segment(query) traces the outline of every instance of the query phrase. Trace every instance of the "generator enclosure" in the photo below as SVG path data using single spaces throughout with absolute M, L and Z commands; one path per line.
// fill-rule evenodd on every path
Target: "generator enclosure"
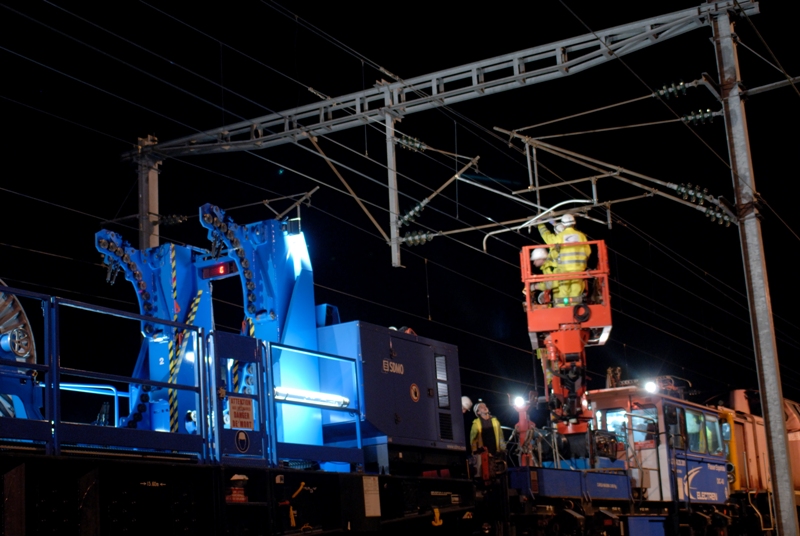
M 359 394 L 362 401 L 362 437 L 367 468 L 377 468 L 379 473 L 402 472 L 400 466 L 436 464 L 440 468 L 443 460 L 452 460 L 453 465 L 462 466 L 466 449 L 464 425 L 460 413 L 461 395 L 457 348 L 452 345 L 360 321 L 355 321 L 318 328 L 319 351 L 356 359 L 359 369 Z

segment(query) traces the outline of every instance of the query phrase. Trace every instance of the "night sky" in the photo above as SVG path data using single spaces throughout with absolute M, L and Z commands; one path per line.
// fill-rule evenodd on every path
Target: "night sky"
M 108 286 L 92 236 L 104 226 L 137 243 L 136 220 L 102 223 L 137 213 L 136 167 L 120 158 L 141 136 L 154 135 L 162 142 L 231 123 L 362 90 L 391 74 L 408 78 L 694 6 L 681 0 L 663 9 L 653 2 L 594 3 L 550 1 L 486 5 L 472 10 L 463 3 L 355 6 L 250 2 L 215 9 L 140 2 L 108 3 L 102 7 L 53 2 L 3 4 L 0 19 L 0 110 L 5 168 L 0 193 L 7 213 L 0 240 L 0 277 L 11 286 L 133 312 L 136 300 L 127 281 Z M 422 246 L 402 247 L 402 268 L 392 268 L 389 247 L 308 140 L 259 151 L 169 159 L 160 166 L 160 213 L 190 216 L 185 224 L 161 228 L 162 240 L 211 247 L 195 215 L 207 201 L 226 209 L 239 224 L 268 219 L 273 213 L 258 202 L 321 188 L 300 212 L 315 274 L 316 302 L 338 305 L 343 322 L 358 319 L 378 325 L 411 327 L 420 335 L 458 345 L 464 394 L 485 399 L 506 425 L 515 420 L 505 396 L 531 390 L 533 360 L 523 312 L 518 254 L 521 246 L 540 242 L 538 232 L 507 233 L 488 239 L 488 253 L 483 253 L 481 230 L 441 236 Z M 622 366 L 624 379 L 669 374 L 691 382 L 699 402 L 716 401 L 730 388 L 757 386 L 738 230 L 713 224 L 701 213 L 661 197 L 612 205 L 612 227 L 579 218 L 579 227 L 592 239 L 605 239 L 610 252 L 614 327 L 606 347 L 588 349 L 590 388 L 603 388 L 606 367 Z M 401 212 L 407 211 L 451 177 L 469 158 L 480 156 L 479 166 L 465 175 L 505 194 L 529 185 L 524 155 L 492 128 L 517 129 L 647 96 L 662 86 L 699 79 L 704 72 L 718 79 L 710 28 L 703 28 L 571 76 L 404 117 L 396 133 L 418 139 L 432 149 L 422 152 L 397 149 Z M 670 119 L 722 106 L 701 86 L 669 100 L 650 98 L 525 131 L 546 138 L 547 142 L 666 182 L 701 184 L 713 195 L 734 199 L 723 120 L 693 125 Z M 792 86 L 752 96 L 746 104 L 756 186 L 762 199 L 762 227 L 785 396 L 800 400 L 800 367 L 794 357 L 800 348 L 793 253 L 798 247 L 796 150 L 800 95 Z M 793 36 L 799 8 L 772 0 L 760 3 L 762 13 L 736 23 L 742 79 L 748 89 L 779 81 L 800 72 Z M 318 138 L 321 146 L 385 230 L 389 228 L 384 129 L 378 123 Z M 467 184 L 453 183 L 404 231 L 446 231 L 536 215 L 533 208 Z M 69 325 L 81 338 L 65 348 L 65 358 L 129 375 L 138 351 L 136 326 L 84 318 Z M 231 279 L 214 285 L 218 329 L 237 330 L 242 318 L 239 282 Z M 541 181 L 549 184 L 590 176 L 592 172 L 549 155 L 539 154 Z M 586 185 L 545 189 L 541 198 L 545 206 L 591 194 Z M 642 193 L 608 178 L 598 181 L 598 199 L 608 202 Z M 605 222 L 606 211 L 593 210 L 589 215 Z M 458 160 L 433 149 L 466 157 Z

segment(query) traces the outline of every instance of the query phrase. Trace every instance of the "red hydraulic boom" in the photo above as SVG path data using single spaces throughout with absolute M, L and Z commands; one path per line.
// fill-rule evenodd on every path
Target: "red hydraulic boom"
M 608 284 L 608 259 L 604 241 L 589 241 L 569 246 L 590 245 L 593 253 L 589 260 L 589 268 L 582 272 L 556 272 L 542 275 L 532 264 L 531 255 L 534 249 L 558 247 L 553 245 L 526 246 L 520 254 L 522 278 L 525 288 L 528 329 L 532 345 L 542 363 L 544 372 L 545 396 L 551 415 L 551 420 L 562 434 L 586 433 L 592 413 L 586 409 L 584 395 L 586 391 L 586 368 L 585 347 L 605 344 L 611 329 L 611 313 Z M 584 294 L 577 298 L 562 298 L 558 290 L 560 282 L 585 280 Z

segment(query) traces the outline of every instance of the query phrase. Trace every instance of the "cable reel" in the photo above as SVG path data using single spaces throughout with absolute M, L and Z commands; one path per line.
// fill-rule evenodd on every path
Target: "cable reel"
M 36 356 L 35 343 L 26 314 L 19 301 L 15 295 L 0 292 L 0 356 L 7 352 L 12 354 L 14 359 L 21 362 L 36 363 Z M 0 286 L 6 286 L 4 282 L 0 279 Z
M 576 304 L 573 309 L 573 316 L 576 321 L 581 323 L 585 322 L 589 320 L 591 316 L 591 311 L 588 305 L 584 304 Z

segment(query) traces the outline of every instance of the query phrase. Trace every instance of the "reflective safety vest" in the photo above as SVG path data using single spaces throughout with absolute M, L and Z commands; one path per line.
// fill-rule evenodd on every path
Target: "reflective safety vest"
M 561 244 L 558 259 L 558 272 L 570 272 L 585 271 L 587 268 L 587 262 L 588 258 L 591 253 L 591 247 L 587 244 L 576 246 L 569 246 L 570 243 L 587 242 L 586 236 L 572 227 L 568 227 L 556 236 L 556 243 Z
M 571 225 L 558 234 L 553 233 L 543 224 L 538 226 L 539 232 L 547 244 L 556 244 L 554 249 L 558 250 L 557 257 L 557 267 L 556 272 L 570 272 L 585 271 L 587 267 L 587 262 L 588 258 L 591 253 L 591 247 L 587 244 L 579 246 L 569 246 L 570 243 L 586 242 L 587 238 L 583 233 L 575 229 Z
M 558 271 L 558 248 L 556 247 L 551 248 L 548 256 L 540 268 L 543 275 L 548 275 Z M 558 285 L 559 282 L 549 281 L 533 284 L 533 288 L 537 290 L 549 290 Z
M 470 442 L 473 452 L 484 446 L 484 443 L 482 435 L 482 420 L 479 416 L 473 422 L 470 433 Z M 492 416 L 490 419 L 492 428 L 495 436 L 495 445 L 496 451 L 505 450 L 506 446 L 500 422 L 497 418 Z

